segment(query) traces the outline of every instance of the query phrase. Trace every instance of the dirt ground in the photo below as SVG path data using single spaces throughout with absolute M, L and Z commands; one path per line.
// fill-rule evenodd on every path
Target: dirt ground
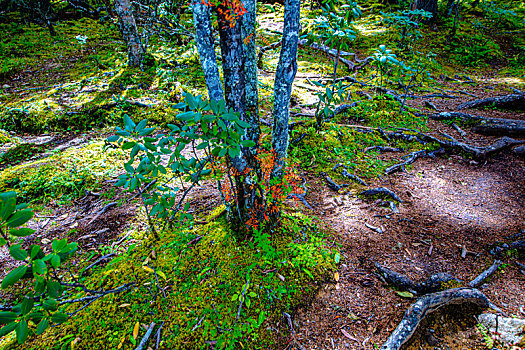
M 381 202 L 352 195 L 333 192 L 320 180 L 310 176 L 308 180 L 311 185 L 308 201 L 314 206 L 314 214 L 322 217 L 335 234 L 333 238 L 341 247 L 344 257 L 337 278 L 323 286 L 311 304 L 298 310 L 293 316 L 297 342 L 307 349 L 378 349 L 397 326 L 407 308 L 414 300 L 401 297 L 379 279 L 372 263 L 377 262 L 416 281 L 423 281 L 432 274 L 444 272 L 454 276 L 466 284 L 491 265 L 496 258 L 489 251 L 497 244 L 508 243 L 525 237 L 525 159 L 509 154 L 500 154 L 480 164 L 457 155 L 441 158 L 418 160 L 409 170 L 383 177 L 370 184 L 370 188 L 385 186 L 398 194 L 404 202 L 398 206 L 400 212 L 396 214 Z M 487 349 L 483 337 L 477 329 L 475 315 L 481 311 L 468 308 L 446 307 L 424 322 L 408 349 Z M 507 257 L 502 268 L 479 288 L 491 301 L 509 315 L 525 318 L 525 276 L 513 262 L 514 257 Z M 464 139 L 453 129 L 441 123 L 431 123 L 432 133 L 443 131 L 468 143 L 485 146 L 496 138 L 468 133 Z M 459 104 L 475 97 L 465 96 L 457 100 L 429 99 L 442 111 L 452 111 Z M 469 113 L 502 118 L 525 119 L 525 113 L 475 110 Z M 504 88 L 482 87 L 470 88 L 469 92 L 480 97 L 508 93 Z M 369 228 L 365 224 L 381 229 L 381 234 Z M 425 101 L 417 101 L 412 104 L 421 107 Z M 300 348 L 291 342 L 285 348 Z M 468 252 L 464 259 L 461 254 L 464 247 Z

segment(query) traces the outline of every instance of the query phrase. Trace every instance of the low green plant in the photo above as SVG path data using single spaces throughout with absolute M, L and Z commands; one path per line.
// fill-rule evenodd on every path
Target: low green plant
M 65 322 L 68 318 L 67 314 L 59 310 L 60 304 L 58 300 L 64 288 L 57 277 L 58 268 L 77 250 L 77 243 L 69 243 L 65 240 L 55 239 L 52 244 L 52 251 L 46 254 L 39 245 L 33 245 L 26 249 L 22 249 L 22 244 L 17 242 L 19 238 L 25 237 L 33 234 L 35 230 L 23 227 L 32 217 L 35 213 L 23 203 L 17 204 L 16 192 L 5 192 L 0 194 L 0 246 L 8 246 L 11 257 L 20 262 L 19 266 L 8 273 L 1 282 L 1 289 L 7 289 L 24 279 L 29 278 L 32 282 L 33 287 L 31 291 L 20 297 L 10 307 L 3 305 L 2 310 L 11 309 L 11 311 L 0 311 L 0 325 L 4 325 L 0 330 L 0 338 L 15 330 L 18 344 L 25 342 L 30 333 L 42 334 L 52 323 L 59 324 Z M 35 324 L 37 329 L 33 329 L 31 324 Z

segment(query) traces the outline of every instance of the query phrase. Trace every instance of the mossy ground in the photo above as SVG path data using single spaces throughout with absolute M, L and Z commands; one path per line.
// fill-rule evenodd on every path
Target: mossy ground
M 121 294 L 110 295 L 98 300 L 63 326 L 53 328 L 21 347 L 13 344 L 10 348 L 47 349 L 76 348 L 135 348 L 131 336 L 135 323 L 165 322 L 163 336 L 164 348 L 203 348 L 206 341 L 221 339 L 246 348 L 271 348 L 274 334 L 269 328 L 287 311 L 304 302 L 334 268 L 334 252 L 327 249 L 323 240 L 322 226 L 298 212 L 284 215 L 282 228 L 268 236 L 276 255 L 269 259 L 264 256 L 271 248 L 254 247 L 250 242 L 236 242 L 222 217 L 204 226 L 171 229 L 162 234 L 160 241 L 154 241 L 134 226 L 136 245 L 102 268 L 96 268 L 82 280 L 88 287 L 108 289 L 134 281 L 137 288 Z M 191 44 L 179 45 L 166 39 L 153 37 L 149 49 L 156 63 L 144 71 L 127 68 L 125 48 L 115 24 L 83 19 L 59 23 L 56 27 L 59 38 L 52 39 L 45 29 L 15 22 L 0 23 L 0 32 L 9 34 L 0 38 L 0 128 L 22 133 L 55 130 L 89 130 L 120 123 L 123 114 L 128 114 L 136 121 L 146 118 L 161 126 L 173 122 L 177 111 L 174 107 L 184 92 L 207 95 L 196 49 Z M 418 93 L 434 87 L 440 74 L 453 75 L 459 71 L 479 74 L 502 63 L 506 65 L 495 79 L 513 79 L 512 84 L 525 86 L 525 41 L 521 34 L 523 23 L 515 20 L 525 16 L 524 8 L 512 2 L 498 1 L 503 12 L 497 15 L 498 8 L 478 9 L 466 8 L 455 37 L 449 41 L 445 34 L 453 25 L 451 19 L 440 18 L 436 23 L 421 29 L 422 38 L 410 47 L 422 57 L 432 57 L 431 51 L 439 55 L 424 61 L 428 74 L 422 75 L 410 92 Z M 427 121 L 408 110 L 400 112 L 400 103 L 382 98 L 368 100 L 359 93 L 364 89 L 356 84 L 349 89 L 351 99 L 360 103 L 346 114 L 327 122 L 321 130 L 315 129 L 313 120 L 306 119 L 292 132 L 291 139 L 306 135 L 290 147 L 289 154 L 303 169 L 317 174 L 323 170 L 335 179 L 342 178 L 331 169 L 338 163 L 348 166 L 349 172 L 364 178 L 378 177 L 390 163 L 381 159 L 376 151 L 364 152 L 365 147 L 387 144 L 378 134 L 356 131 L 346 124 L 360 123 L 389 130 L 401 127 L 425 131 Z M 115 150 L 103 151 L 103 142 L 99 141 L 83 148 L 68 150 L 41 160 L 11 167 L 0 174 L 0 191 L 15 189 L 25 201 L 44 202 L 51 198 L 66 201 L 120 173 L 126 156 Z M 414 64 L 417 57 L 396 44 L 400 32 L 386 27 L 378 10 L 390 10 L 374 1 L 363 2 L 364 16 L 356 21 L 357 37 L 351 48 L 361 58 L 371 55 L 379 45 L 386 44 L 407 64 Z M 276 50 L 266 53 L 260 81 L 260 108 L 263 115 L 270 114 L 273 104 L 273 73 L 280 53 Z M 302 45 L 299 51 L 299 73 L 304 75 L 329 76 L 332 72 L 332 59 Z M 395 80 L 405 78 L 394 70 L 387 72 L 383 82 L 375 65 L 371 64 L 356 74 L 356 78 L 372 85 L 383 83 L 385 88 L 398 88 Z M 299 78 L 294 89 L 294 112 L 315 102 L 315 87 L 304 88 L 308 80 Z M 277 22 L 282 18 L 282 6 L 265 4 L 260 7 L 267 20 Z M 278 40 L 280 36 L 262 30 L 256 41 L 261 46 Z M 250 279 L 245 295 L 251 301 L 243 306 L 240 320 L 236 321 L 240 295 Z M 398 142 L 391 145 L 410 151 L 433 146 Z M 305 7 L 302 14 L 310 20 L 320 14 Z M 13 138 L 1 131 L 0 143 L 11 143 Z M 263 140 L 268 141 L 271 129 L 263 126 Z M 88 36 L 84 46 L 74 37 L 80 34 Z M 350 74 L 346 67 L 339 65 L 338 75 Z M 128 101 L 141 102 L 151 107 L 140 107 Z M 74 304 L 67 309 L 71 312 L 81 306 Z M 166 295 L 157 288 L 157 278 Z
M 289 311 L 306 302 L 309 294 L 335 270 L 334 253 L 328 249 L 318 221 L 298 213 L 284 214 L 281 227 L 267 236 L 272 248 L 256 246 L 247 241 L 237 243 L 225 219 L 221 218 L 203 226 L 189 227 L 167 230 L 157 242 L 135 231 L 134 238 L 142 240 L 142 244 L 130 246 L 127 252 L 116 258 L 103 268 L 93 268 L 90 276 L 80 279 L 88 288 L 110 289 L 132 281 L 136 288 L 120 294 L 109 295 L 94 302 L 87 311 L 78 314 L 63 326 L 49 329 L 44 335 L 16 348 L 21 349 L 57 349 L 74 341 L 74 349 L 112 348 L 133 349 L 139 340 L 132 337 L 134 325 L 164 322 L 163 349 L 197 349 L 206 347 L 206 341 L 218 341 L 228 348 L 266 349 L 272 347 L 272 341 L 277 335 L 271 328 L 282 316 L 282 311 Z M 243 306 L 238 321 L 239 300 L 244 290 Z M 272 249 L 277 253 L 270 258 L 263 249 Z M 82 305 L 72 304 L 66 310 L 72 312 Z M 73 267 L 78 276 L 83 267 Z M 141 329 L 138 339 L 145 333 Z
M 0 174 L 0 192 L 13 190 L 17 192 L 20 199 L 27 202 L 45 202 L 49 200 L 53 200 L 65 202 L 84 193 L 84 190 L 96 188 L 102 181 L 122 173 L 122 165 L 125 160 L 124 153 L 119 149 L 104 149 L 105 145 L 104 141 L 96 141 L 79 148 L 72 148 L 57 153 L 36 161 L 26 163 L 3 170 Z

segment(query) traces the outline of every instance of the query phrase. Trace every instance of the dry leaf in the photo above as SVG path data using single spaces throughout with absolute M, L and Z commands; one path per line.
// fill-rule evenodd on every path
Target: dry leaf
M 340 277 L 338 272 L 335 272 L 334 274 L 334 278 L 336 282 L 338 282 Z
M 349 339 L 354 341 L 359 342 L 359 340 L 349 334 L 345 329 L 341 329 L 341 331 L 343 334 L 343 335 Z
M 124 337 L 126 336 L 124 336 L 118 346 L 117 349 L 121 349 L 123 345 L 123 342 L 124 344 L 126 338 Z
M 134 327 L 133 332 L 133 338 L 135 338 L 136 339 L 138 335 L 139 330 L 139 326 L 140 326 L 139 322 L 137 322 Z
M 154 270 L 147 266 L 143 266 L 143 269 L 148 272 L 151 273 L 155 272 L 154 271 Z
M 130 303 L 125 303 L 118 306 L 120 307 L 118 308 L 122 308 L 127 307 L 131 305 Z
M 151 254 L 152 258 L 154 258 L 155 260 L 156 256 L 156 251 L 154 250 L 152 250 Z
M 282 281 L 284 282 L 285 281 L 285 277 L 278 273 L 277 274 L 278 278 Z

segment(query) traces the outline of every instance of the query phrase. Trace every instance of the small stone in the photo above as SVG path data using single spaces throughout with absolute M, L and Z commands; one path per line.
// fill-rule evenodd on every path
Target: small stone
M 504 343 L 510 346 L 516 345 L 520 346 L 525 344 L 525 335 L 523 334 L 523 330 L 525 326 L 525 319 L 512 318 L 502 317 L 497 315 L 491 314 L 481 314 L 479 317 L 479 322 L 486 326 L 489 330 L 492 333 L 496 332 L 496 325 L 497 327 L 497 331 L 499 334 L 499 339 Z

